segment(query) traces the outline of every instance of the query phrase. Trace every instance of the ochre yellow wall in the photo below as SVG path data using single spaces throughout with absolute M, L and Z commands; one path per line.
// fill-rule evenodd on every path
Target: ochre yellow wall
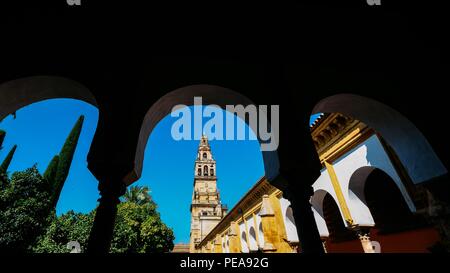
M 261 220 L 265 243 L 262 250 L 265 252 L 291 253 L 296 251 L 288 244 L 283 214 L 281 210 L 280 198 L 282 193 L 278 190 L 276 190 L 269 195 L 269 203 L 273 211 L 273 215 L 261 216 Z M 229 253 L 241 253 L 241 240 L 240 235 L 242 231 L 239 227 L 239 223 L 244 222 L 244 226 L 247 240 L 250 236 L 247 222 L 251 221 L 255 228 L 255 230 L 258 234 L 259 231 L 256 219 L 256 212 L 261 209 L 262 201 L 261 202 L 255 204 L 255 205 L 244 210 L 242 216 L 237 219 L 232 219 L 229 227 L 226 231 L 221 231 L 216 234 L 210 234 L 211 240 L 204 242 L 206 252 L 221 253 L 225 251 L 222 246 L 222 242 L 221 237 L 225 238 L 225 234 L 228 234 L 229 242 Z M 258 245 L 261 246 L 259 236 L 256 236 Z M 213 244 L 213 240 L 215 240 L 216 244 Z

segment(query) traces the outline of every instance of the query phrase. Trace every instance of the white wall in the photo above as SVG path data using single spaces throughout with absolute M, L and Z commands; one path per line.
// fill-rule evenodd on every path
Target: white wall
M 264 234 L 262 229 L 262 225 L 261 216 L 259 215 L 259 211 L 256 213 L 255 213 L 257 225 L 258 228 L 257 231 L 259 239 L 261 249 L 263 247 L 264 247 L 265 240 L 264 238 Z
M 229 238 L 227 233 L 224 238 L 224 242 L 225 246 L 224 251 L 225 253 L 229 253 L 230 252 L 229 249 Z
M 311 203 L 313 212 L 316 222 L 320 236 L 324 237 L 328 237 L 329 233 L 323 214 L 323 200 L 326 194 L 329 193 L 338 205 L 338 200 L 331 182 L 330 178 L 326 169 L 322 169 L 321 174 L 314 184 L 313 183 L 314 194 L 311 199 Z M 345 225 L 344 217 L 341 218 Z
M 240 236 L 241 244 L 241 249 L 243 253 L 249 253 L 249 248 L 247 242 L 247 236 L 245 232 L 246 231 L 242 231 L 240 235 L 241 237 Z
M 289 212 L 288 211 L 290 204 L 289 200 L 288 200 L 284 198 L 279 198 L 282 213 L 285 226 L 286 230 L 287 238 L 290 242 L 297 242 L 299 241 L 295 223 L 290 219 L 288 217 Z
M 373 135 L 368 139 L 342 156 L 336 161 L 332 163 L 344 197 L 346 201 L 351 215 L 356 224 L 367 226 L 374 226 L 374 221 L 369 209 L 357 195 L 349 189 L 350 180 L 355 171 L 362 167 L 371 166 L 382 170 L 392 178 L 398 187 L 410 209 L 414 212 L 415 208 L 413 203 L 407 192 L 405 187 L 390 160 L 377 136 Z M 327 170 L 323 169 L 320 176 L 313 185 L 314 191 L 318 193 L 312 197 L 311 201 L 315 218 L 320 232 L 322 236 L 327 236 L 328 231 L 323 217 L 322 206 L 324 193 L 329 193 L 339 205 L 336 195 L 329 176 Z
M 365 97 L 352 94 L 338 94 L 321 100 L 315 107 L 312 113 L 339 113 L 363 122 L 381 134 L 395 151 L 408 173 L 414 183 L 418 184 L 439 176 L 447 174 L 447 170 L 433 150 L 431 146 L 421 132 L 417 129 L 415 125 L 395 110 L 384 104 L 374 100 Z
M 243 233 L 244 235 L 246 231 L 245 227 L 245 223 L 242 221 L 239 225 L 239 233 L 238 233 L 240 237 L 241 243 L 241 248 L 242 252 L 247 253 L 249 252 L 249 250 L 248 246 L 247 241 L 243 239 Z M 246 235 L 245 236 L 246 238 Z
M 258 250 L 258 246 L 256 237 L 258 233 L 256 228 L 254 225 L 254 220 L 252 216 L 248 216 L 250 217 L 246 218 L 247 223 L 249 240 L 250 244 L 249 248 L 254 251 Z M 252 227 L 254 232 L 252 235 L 251 233 Z

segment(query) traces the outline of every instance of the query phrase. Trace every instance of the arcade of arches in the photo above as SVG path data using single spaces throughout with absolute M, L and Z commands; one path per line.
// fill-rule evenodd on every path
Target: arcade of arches
M 426 190 L 413 186 L 397 157 L 380 135 L 363 123 L 340 114 L 321 114 L 311 127 L 311 132 L 322 166 L 321 174 L 313 185 L 314 193 L 310 201 L 325 252 L 361 253 L 388 252 L 431 252 L 441 241 L 439 229 L 434 226 L 427 211 L 432 205 Z M 249 252 L 302 252 L 302 247 L 297 232 L 290 202 L 283 197 L 283 192 L 272 186 L 264 176 L 249 190 L 229 213 L 218 218 L 198 240 L 191 241 L 190 252 L 224 253 Z M 191 234 L 196 228 L 191 226 Z
M 99 182 L 100 198 L 88 246 L 88 252 L 105 253 L 109 250 L 119 198 L 129 186 L 141 176 L 144 153 L 148 137 L 158 122 L 167 115 L 176 104 L 192 105 L 194 96 L 201 96 L 205 105 L 280 105 L 279 144 L 277 151 L 263 153 L 266 181 L 283 193 L 278 206 L 288 210 L 279 213 L 273 195 L 259 199 L 259 204 L 270 203 L 272 207 L 262 206 L 261 220 L 278 221 L 275 217 L 288 213 L 281 233 L 286 233 L 282 243 L 291 245 L 298 239 L 301 252 L 323 253 L 324 247 L 330 252 L 363 246 L 355 238 L 364 242 L 364 249 L 370 251 L 372 242 L 378 241 L 382 251 L 395 251 L 386 240 L 399 240 L 413 233 L 410 249 L 424 249 L 435 235 L 421 217 L 439 231 L 441 248 L 450 249 L 450 183 L 448 177 L 450 159 L 448 135 L 445 131 L 448 103 L 442 90 L 449 90 L 446 37 L 446 9 L 435 9 L 432 14 L 422 4 L 416 9 L 359 9 L 288 4 L 277 7 L 271 2 L 256 9 L 253 4 L 206 9 L 202 5 L 176 12 L 171 4 L 165 9 L 133 6 L 133 12 L 127 12 L 124 2 L 105 13 L 105 4 L 92 2 L 86 9 L 47 10 L 41 5 L 26 5 L 17 12 L 6 12 L 0 23 L 4 42 L 0 46 L 0 120 L 29 104 L 50 98 L 73 98 L 95 105 L 99 111 L 99 121 L 87 159 L 89 169 Z M 249 251 L 262 244 L 282 249 L 270 231 L 254 226 L 245 231 L 236 223 L 228 234 L 246 240 Z M 344 140 L 365 139 L 360 146 L 334 142 L 346 116 L 362 122 L 375 132 L 357 138 L 344 134 Z M 310 130 L 309 117 L 317 113 L 340 113 L 344 116 L 326 127 L 326 117 Z M 389 204 L 396 207 L 396 212 L 387 212 L 378 200 L 380 191 L 388 192 Z M 425 21 L 421 15 L 437 14 Z M 266 233 L 263 239 L 257 236 L 261 230 Z M 117 20 L 127 14 L 130 20 Z M 238 245 L 230 242 L 230 250 Z
M 230 253 L 251 250 L 292 252 L 375 251 L 377 243 L 382 251 L 423 251 L 449 249 L 448 181 L 447 170 L 441 158 L 447 159 L 442 153 L 437 154 L 422 132 L 408 119 L 395 110 L 375 100 L 358 95 L 342 94 L 319 100 L 312 95 L 305 97 L 314 113 L 343 113 L 323 115 L 312 127 L 306 126 L 293 134 L 291 124 L 308 124 L 309 115 L 286 101 L 276 97 L 265 97 L 280 105 L 284 112 L 280 120 L 280 139 L 277 151 L 262 152 L 265 166 L 265 178 L 256 184 L 266 188 L 252 199 L 253 191 L 243 197 L 245 207 L 236 209 L 245 215 L 240 221 L 233 210 L 223 218 L 226 211 L 216 212 L 216 227 L 198 242 L 198 248 L 207 251 L 212 234 L 218 235 L 216 243 L 226 232 L 231 239 L 225 242 Z M 232 90 L 214 85 L 187 85 L 153 99 L 140 106 L 136 101 L 117 98 L 113 93 L 108 100 L 101 93 L 94 93 L 78 82 L 61 77 L 37 76 L 0 83 L 0 119 L 31 103 L 52 98 L 72 98 L 85 101 L 98 107 L 100 114 L 99 122 L 88 157 L 88 167 L 99 181 L 100 199 L 88 246 L 88 252 L 107 253 L 109 248 L 119 197 L 124 194 L 126 187 L 138 179 L 142 170 L 143 154 L 149 134 L 159 121 L 169 113 L 173 106 L 180 104 L 191 105 L 193 96 L 202 96 L 205 104 L 229 105 L 260 103 Z M 266 88 L 249 75 L 238 69 L 227 70 L 229 66 L 221 64 L 213 67 L 223 75 L 241 78 L 243 82 L 253 81 L 254 85 L 241 86 L 248 96 L 257 97 L 255 88 Z M 214 166 L 199 168 L 198 174 L 215 175 Z M 190 76 L 206 82 L 200 70 Z M 114 110 L 132 107 L 136 110 L 123 112 Z M 433 142 L 439 147 L 444 144 L 434 137 Z M 380 203 L 380 193 L 389 201 Z M 146 87 L 157 89 L 165 84 Z M 406 107 L 401 109 L 415 117 Z M 429 128 L 421 122 L 421 130 Z M 247 198 L 254 200 L 248 204 Z M 418 240 L 408 240 L 412 236 Z M 147 100 L 142 97 L 140 103 Z

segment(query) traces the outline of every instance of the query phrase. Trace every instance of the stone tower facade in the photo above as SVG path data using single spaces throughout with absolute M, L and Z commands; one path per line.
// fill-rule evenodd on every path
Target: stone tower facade
M 197 252 L 196 247 L 201 241 L 220 221 L 225 216 L 227 208 L 221 202 L 218 187 L 217 189 L 216 163 L 212 155 L 211 149 L 206 136 L 201 137 L 194 169 L 194 188 L 192 198 L 192 202 L 190 210 L 191 214 L 190 243 L 190 252 Z

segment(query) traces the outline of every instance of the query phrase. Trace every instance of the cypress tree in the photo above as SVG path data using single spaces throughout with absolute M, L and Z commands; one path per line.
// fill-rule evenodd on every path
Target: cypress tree
M 54 201 L 55 205 L 58 200 L 65 181 L 69 173 L 69 172 L 73 157 L 81 131 L 84 119 L 84 117 L 82 114 L 72 129 L 65 142 L 61 150 L 59 155 L 58 166 L 55 174 L 54 183 Z
M 9 166 L 12 160 L 14 154 L 17 148 L 17 144 L 16 146 L 15 144 L 8 154 L 4 160 L 0 167 L 0 170 L 2 170 L 2 172 L 6 173 Z
M 0 151 L 2 148 L 2 144 L 6 135 L 6 132 L 2 130 L 0 130 Z
M 49 164 L 43 175 L 43 177 L 51 187 L 52 190 L 54 190 L 55 182 L 55 178 L 58 166 L 59 160 L 59 155 L 55 155 Z
M 6 178 L 6 173 L 2 168 L 0 165 L 0 190 L 4 188 L 4 184 L 6 184 L 7 176 Z M 2 150 L 2 144 L 6 135 L 6 132 L 4 130 L 0 130 L 0 150 Z

